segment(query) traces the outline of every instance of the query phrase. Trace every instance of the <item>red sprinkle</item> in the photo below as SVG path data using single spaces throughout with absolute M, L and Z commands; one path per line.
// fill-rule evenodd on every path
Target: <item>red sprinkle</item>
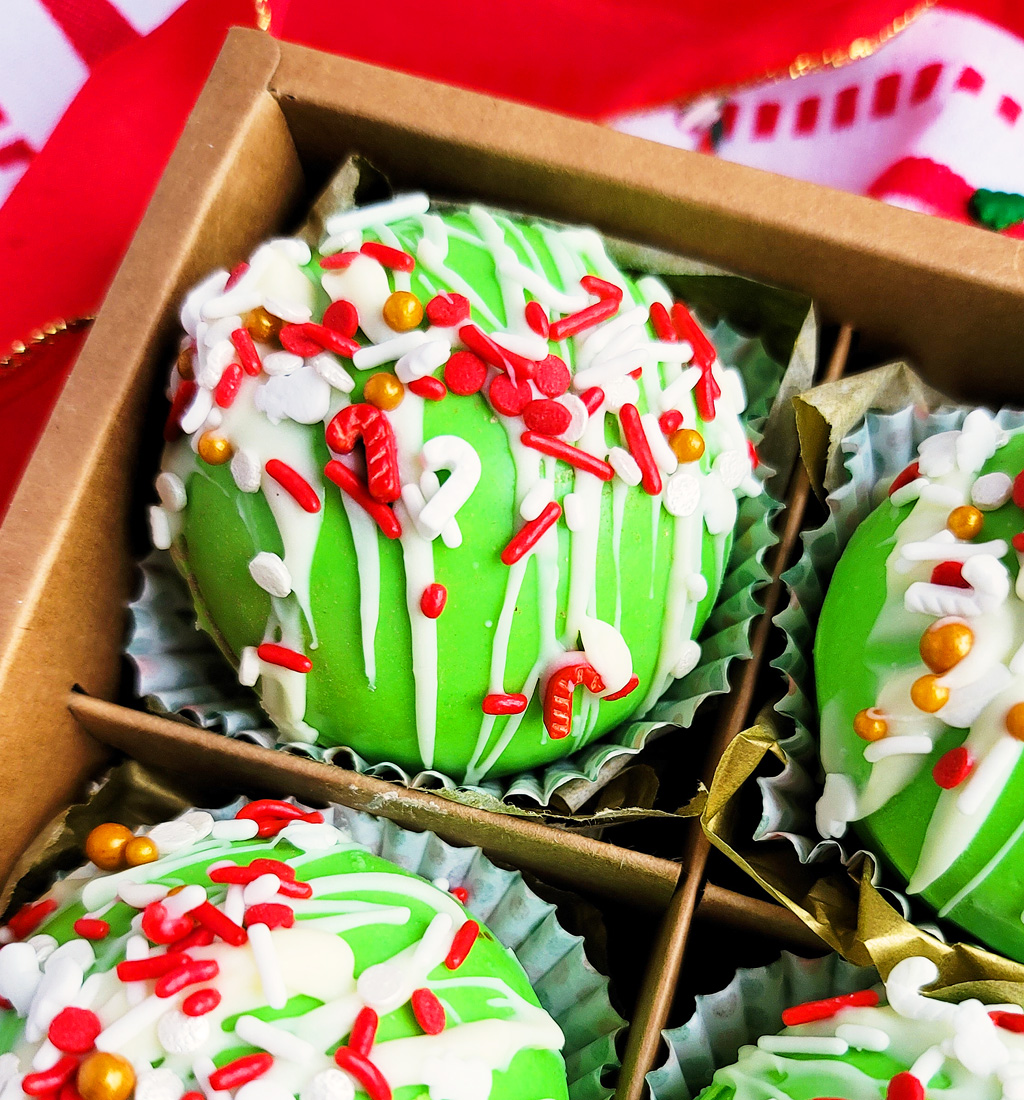
M 304 337 L 317 344 L 317 351 L 323 349 L 348 358 L 352 357 L 359 348 L 359 344 L 352 339 L 335 328 L 311 322 L 307 322 L 301 326 Z
M 168 953 L 183 953 L 194 947 L 208 946 L 214 942 L 214 935 L 210 930 L 202 927 L 198 927 L 190 933 L 168 946 Z
M 1024 1033 L 1024 1013 L 1014 1013 L 1002 1010 L 994 1010 L 987 1013 L 996 1026 L 1014 1033 Z
M 932 571 L 930 579 L 931 583 L 940 585 L 965 589 L 971 587 L 970 583 L 963 578 L 962 571 L 963 563 L 955 561 L 944 561 L 937 564 Z
M 530 431 L 557 437 L 569 429 L 572 421 L 571 412 L 566 406 L 552 399 L 545 398 L 529 401 L 522 413 L 525 427 Z
M 183 1094 L 181 1100 L 205 1100 L 204 1094 L 198 1091 L 190 1091 Z
M 360 247 L 360 252 L 376 260 L 384 267 L 403 272 L 412 272 L 415 267 L 415 260 L 413 256 L 401 250 L 375 242 L 366 242 Z
M 288 906 L 281 903 L 268 902 L 248 906 L 244 917 L 246 925 L 259 924 L 265 924 L 269 929 L 293 927 L 295 921 L 294 911 Z
M 241 279 L 249 269 L 249 264 L 243 260 L 232 269 L 226 282 L 224 288 L 225 292 L 233 288 Z
M 263 643 L 257 647 L 257 654 L 260 659 L 269 663 L 300 673 L 309 673 L 312 669 L 312 663 L 308 657 L 296 651 L 274 643 Z
M 702 369 L 709 368 L 716 358 L 715 349 L 695 319 L 683 303 L 676 301 L 671 308 L 671 319 L 680 338 L 689 342 L 693 348 L 693 362 Z
M 22 1080 L 22 1089 L 26 1094 L 38 1096 L 58 1089 L 68 1081 L 78 1068 L 78 1059 L 69 1053 L 48 1069 L 39 1072 L 27 1074 Z
M 380 1070 L 364 1056 L 348 1047 L 339 1047 L 334 1056 L 338 1066 L 357 1080 L 371 1100 L 391 1100 L 392 1094 L 390 1087 Z
M 694 387 L 694 394 L 698 415 L 706 422 L 710 422 L 715 419 L 717 412 L 715 402 L 721 395 L 721 390 L 712 373 L 711 364 L 706 367 L 701 367 L 702 375 Z
M 327 256 L 320 257 L 319 264 L 322 269 L 329 270 L 336 270 L 345 269 L 349 267 L 359 255 L 359 252 L 342 252 Z
M 236 813 L 235 819 L 256 820 L 269 815 L 294 820 L 301 820 L 305 818 L 306 812 L 293 803 L 277 799 L 257 799 L 249 802 Z M 295 879 L 295 870 L 282 861 L 268 858 L 254 859 L 248 869 L 255 872 L 254 877 L 264 874 L 271 873 L 284 878 Z M 210 878 L 215 881 L 211 872 Z
M 73 929 L 76 934 L 87 940 L 96 941 L 106 938 L 110 931 L 110 924 L 104 920 L 95 918 L 80 918 L 74 922 Z
M 325 466 L 325 475 L 369 514 L 388 538 L 395 539 L 401 535 L 401 525 L 390 507 L 373 499 L 360 479 L 346 466 L 339 460 L 333 459 Z
M 1019 552 L 1024 553 L 1024 531 L 1013 536 L 1012 537 L 1011 542 L 1014 549 Z
M 72 1077 L 65 1083 L 56 1095 L 58 1100 L 83 1100 L 76 1086 L 76 1078 Z
M 678 342 L 678 335 L 673 325 L 667 308 L 660 302 L 653 302 L 649 309 L 649 316 L 651 324 L 659 340 L 666 342 Z
M 375 1010 L 368 1006 L 364 1006 L 358 1014 L 353 1024 L 348 1043 L 349 1049 L 363 1056 L 368 1054 L 374 1043 L 379 1022 L 378 1015 Z
M 237 363 L 231 363 L 224 370 L 214 392 L 215 403 L 222 408 L 228 408 L 233 404 L 238 394 L 243 375 L 243 370 L 241 365 Z
M 464 905 L 468 902 L 469 896 L 468 890 L 464 887 L 459 886 L 451 888 L 450 893 L 457 900 Z
M 587 410 L 589 415 L 593 415 L 605 400 L 605 392 L 599 387 L 591 387 L 583 392 L 580 396 Z
M 896 491 L 905 486 L 918 479 L 920 475 L 919 463 L 915 462 L 909 465 L 895 477 L 888 490 L 888 496 L 892 496 Z
M 180 421 L 198 391 L 198 386 L 196 382 L 191 380 L 182 380 L 175 391 L 167 419 L 163 431 L 163 437 L 166 442 L 172 442 L 180 438 L 183 433 L 180 425 Z
M 1012 497 L 1014 504 L 1021 508 L 1024 508 L 1024 469 L 1017 474 L 1014 480 L 1012 492 Z
M 467 920 L 460 927 L 454 936 L 452 944 L 444 961 L 445 966 L 450 970 L 458 969 L 465 960 L 478 937 L 480 930 L 479 924 L 473 920 Z
M 390 420 L 381 409 L 367 402 L 360 402 L 343 407 L 328 424 L 325 434 L 327 445 L 332 451 L 344 454 L 351 453 L 360 439 L 364 446 L 367 474 L 367 491 L 374 500 L 382 504 L 390 504 L 399 498 L 401 489 L 396 440 Z
M 189 985 L 212 980 L 219 974 L 219 964 L 214 960 L 200 960 L 181 966 L 160 978 L 156 983 L 155 990 L 156 996 L 160 998 L 166 998 L 174 995 Z
M 268 475 L 293 497 L 302 509 L 308 513 L 314 514 L 319 512 L 321 508 L 321 502 L 315 490 L 300 474 L 287 464 L 277 459 L 269 459 L 264 466 Z
M 613 299 L 620 303 L 623 296 L 623 291 L 619 286 L 593 275 L 587 275 L 580 280 L 582 286 L 587 292 L 596 296 L 600 299 Z
M 548 503 L 539 515 L 525 524 L 508 543 L 501 554 L 501 561 L 509 566 L 518 561 L 533 548 L 545 533 L 556 524 L 562 513 L 561 505 L 553 501 Z
M 550 324 L 549 339 L 559 341 L 594 326 L 611 317 L 619 310 L 619 300 L 610 297 L 602 299 L 596 303 Z
M 238 328 L 231 333 L 231 341 L 234 346 L 242 367 L 249 376 L 258 376 L 262 369 L 262 364 L 250 332 L 245 328 Z
M 407 389 L 414 394 L 424 399 L 434 401 L 441 401 L 447 394 L 447 389 L 444 382 L 435 377 L 429 375 L 414 380 L 407 384 Z
M 559 740 L 569 736 L 572 724 L 572 697 L 574 688 L 581 684 L 596 695 L 605 689 L 603 680 L 593 667 L 582 658 L 560 668 L 550 676 L 546 685 L 543 709 L 544 725 L 551 739 Z
M 280 342 L 286 351 L 304 358 L 319 354 L 322 349 L 321 344 L 305 332 L 305 324 L 297 324 L 293 323 L 284 325 L 281 329 L 279 335 Z
M 219 1068 L 209 1075 L 209 1083 L 212 1089 L 230 1091 L 263 1075 L 272 1067 L 274 1059 L 270 1054 L 262 1053 L 243 1056 Z
M 117 964 L 116 971 L 118 978 L 123 982 L 128 982 L 160 978 L 184 965 L 190 964 L 192 960 L 189 956 L 183 953 L 169 953 L 142 959 L 123 961 Z
M 669 436 L 681 427 L 683 422 L 683 415 L 677 410 L 672 409 L 662 414 L 659 420 L 659 426 L 664 435 Z
M 422 612 L 427 618 L 436 619 L 440 616 L 446 604 L 447 598 L 447 591 L 444 585 L 437 583 L 432 583 L 424 589 L 420 599 L 420 607 Z
M 482 702 L 482 709 L 485 714 L 494 715 L 505 715 L 522 713 L 528 705 L 528 698 L 522 693 L 509 693 L 501 694 L 495 693 L 486 695 Z
M 195 1017 L 204 1015 L 215 1009 L 221 1002 L 222 996 L 215 988 L 206 988 L 195 991 L 187 996 L 182 1003 L 181 1010 L 186 1016 Z
M 868 989 L 825 999 L 807 1002 L 785 1009 L 782 1014 L 782 1022 L 786 1027 L 832 1018 L 840 1010 L 847 1007 L 873 1007 L 879 1003 L 878 993 Z
M 171 916 L 160 902 L 153 902 L 146 906 L 142 914 L 141 927 L 143 933 L 155 944 L 166 945 L 174 942 L 191 932 L 194 926 L 192 919 L 187 915 Z
M 460 326 L 459 337 L 469 350 L 475 353 L 487 363 L 501 370 L 514 372 L 519 381 L 531 378 L 536 370 L 536 363 L 499 345 L 487 336 L 474 323 Z
M 635 405 L 628 403 L 621 407 L 619 417 L 624 437 L 630 452 L 640 468 L 643 488 L 650 495 L 656 495 L 661 492 L 662 485 L 661 476 L 650 449 L 649 443 L 641 423 L 639 412 Z
M 492 380 L 488 393 L 491 404 L 499 414 L 510 417 L 519 416 L 533 399 L 532 392 L 529 385 L 526 381 L 521 381 L 516 384 L 506 375 L 500 373 Z
M 519 437 L 524 445 L 561 460 L 577 468 L 593 474 L 601 480 L 610 481 L 615 475 L 613 467 L 608 463 L 575 446 L 554 438 L 527 431 Z
M 526 304 L 525 311 L 525 319 L 530 328 L 536 333 L 546 339 L 549 335 L 550 322 L 544 307 L 537 301 L 531 301 Z
M 540 362 L 535 373 L 534 381 L 538 389 L 547 397 L 554 398 L 562 395 L 568 391 L 571 378 L 569 370 L 563 360 L 554 354 L 549 354 L 547 358 Z
M 312 896 L 312 887 L 309 883 L 298 881 L 282 881 L 278 891 L 281 896 L 304 899 Z
M 602 697 L 602 701 L 606 702 L 611 701 L 615 701 L 625 697 L 632 693 L 639 686 L 639 679 L 637 675 L 633 674 L 624 686 L 616 692 Z
M 938 759 L 932 769 L 933 779 L 938 786 L 944 789 L 952 789 L 964 781 L 974 767 L 975 761 L 968 749 L 964 745 L 949 750 Z
M 637 380 L 641 378 L 643 373 L 643 367 L 638 367 L 628 372 L 629 376 L 634 379 Z
M 411 998 L 411 1006 L 417 1022 L 423 1031 L 429 1035 L 438 1035 L 445 1029 L 446 1017 L 444 1009 L 437 997 L 432 991 L 426 988 L 420 988 L 413 992 Z
M 748 455 L 750 459 L 751 467 L 752 471 L 756 471 L 760 465 L 760 459 L 756 448 L 753 442 L 749 440 L 747 442 Z
M 331 304 L 324 313 L 322 323 L 327 328 L 340 333 L 347 338 L 353 338 L 358 328 L 358 312 L 353 303 L 343 299 L 339 299 Z
M 211 903 L 206 901 L 190 911 L 190 915 L 201 925 L 206 928 L 223 941 L 234 946 L 240 946 L 246 942 L 248 938 L 244 929 L 233 921 L 225 914 Z
M 889 1082 L 886 1093 L 886 1100 L 925 1100 L 925 1092 L 924 1085 L 914 1076 L 908 1072 L 901 1072 L 893 1077 Z
M 477 355 L 469 351 L 455 351 L 444 366 L 444 382 L 451 392 L 463 396 L 475 394 L 482 389 L 487 375 L 487 365 Z
M 451 327 L 470 318 L 470 303 L 463 295 L 452 292 L 442 292 L 429 300 L 424 308 L 428 322 L 433 326 L 442 327 Z
M 76 1007 L 67 1007 L 60 1011 L 53 1019 L 50 1024 L 47 1037 L 52 1044 L 63 1053 L 74 1054 L 86 1053 L 93 1048 L 96 1038 L 102 1030 L 102 1025 L 96 1013 L 88 1009 Z

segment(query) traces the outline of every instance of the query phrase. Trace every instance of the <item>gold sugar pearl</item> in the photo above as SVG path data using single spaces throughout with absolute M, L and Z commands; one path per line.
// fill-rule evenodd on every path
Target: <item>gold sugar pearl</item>
M 194 379 L 193 354 L 193 350 L 189 345 L 180 350 L 176 365 L 179 376 L 184 380 L 189 381 Z
M 228 440 L 212 431 L 207 431 L 200 437 L 198 445 L 198 455 L 209 465 L 221 465 L 230 461 L 234 453 L 234 448 Z
M 404 384 L 394 374 L 387 372 L 380 372 L 370 377 L 364 385 L 363 394 L 364 401 L 385 411 L 390 411 L 394 409 L 402 402 L 405 392 Z
M 888 723 L 883 712 L 873 707 L 859 711 L 855 716 L 853 722 L 854 731 L 858 737 L 871 742 L 880 740 L 888 734 Z
M 954 509 L 949 515 L 947 521 L 947 528 L 957 538 L 963 540 L 973 539 L 981 533 L 984 522 L 984 514 L 977 508 L 970 505 L 964 505 Z
M 950 692 L 948 688 L 939 684 L 937 676 L 929 674 L 916 680 L 911 687 L 911 700 L 917 708 L 927 713 L 935 713 L 943 707 L 948 700 Z
M 265 343 L 278 336 L 285 324 L 284 320 L 269 313 L 262 305 L 252 310 L 243 317 L 243 323 L 254 340 Z
M 408 291 L 395 291 L 389 295 L 383 306 L 383 319 L 388 326 L 395 331 L 404 332 L 414 329 L 421 323 L 424 315 L 424 309 L 422 304 L 415 294 Z
M 1024 703 L 1018 703 L 1011 707 L 1007 713 L 1004 721 L 1007 732 L 1015 739 L 1020 741 L 1024 741 Z
M 135 1073 L 131 1063 L 125 1058 L 114 1053 L 95 1051 L 84 1058 L 78 1069 L 76 1084 L 79 1095 L 85 1100 L 127 1100 L 135 1086 Z
M 933 624 L 922 635 L 919 648 L 922 660 L 933 673 L 941 674 L 947 672 L 967 656 L 973 647 L 974 635 L 972 630 L 965 622 L 947 622 Z
M 701 434 L 695 430 L 687 428 L 679 428 L 669 436 L 669 444 L 673 452 L 680 463 L 689 463 L 699 460 L 705 452 L 705 442 Z
M 126 845 L 134 839 L 132 831 L 123 825 L 116 823 L 104 823 L 93 828 L 88 835 L 85 842 L 85 854 L 99 869 L 107 871 L 116 871 L 124 866 Z
M 124 851 L 124 855 L 127 866 L 132 867 L 150 863 L 159 858 L 159 852 L 155 843 L 147 836 L 134 837 L 126 844 Z

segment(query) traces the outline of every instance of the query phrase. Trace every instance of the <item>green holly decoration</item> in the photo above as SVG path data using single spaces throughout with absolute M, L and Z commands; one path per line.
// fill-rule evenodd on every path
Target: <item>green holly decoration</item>
M 970 209 L 976 220 L 987 227 L 998 232 L 1024 221 L 1024 195 L 1015 193 L 997 192 L 984 189 L 979 189 L 973 193 L 970 202 Z

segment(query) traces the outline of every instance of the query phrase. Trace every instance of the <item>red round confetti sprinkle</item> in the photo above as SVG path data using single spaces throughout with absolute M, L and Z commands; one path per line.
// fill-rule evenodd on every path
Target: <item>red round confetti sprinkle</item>
M 392 1100 L 392 1093 L 390 1087 L 380 1070 L 365 1056 L 348 1047 L 339 1047 L 334 1056 L 337 1065 L 357 1080 L 371 1100 Z
M 891 484 L 887 495 L 892 496 L 894 492 L 916 480 L 920 475 L 919 463 L 915 462 L 909 465 L 902 471 L 898 474 Z
M 499 414 L 512 417 L 520 415 L 533 398 L 530 386 L 524 381 L 514 384 L 507 375 L 499 374 L 491 383 L 488 393 L 491 404 Z
M 78 1068 L 78 1059 L 69 1053 L 48 1069 L 34 1073 L 27 1074 L 22 1080 L 22 1090 L 29 1095 L 39 1096 L 57 1090 L 68 1081 Z
M 940 757 L 933 767 L 932 772 L 933 778 L 937 785 L 944 789 L 952 789 L 964 781 L 970 773 L 975 762 L 968 749 L 964 745 L 949 750 Z
M 1016 1033 L 1024 1033 L 1024 1013 L 1014 1013 L 1003 1010 L 994 1010 L 987 1013 L 995 1025 L 1005 1030 Z
M 178 916 L 170 914 L 160 902 L 152 902 L 144 908 L 141 924 L 142 933 L 155 944 L 169 944 L 191 932 L 194 926 L 192 919 L 184 914 Z
M 1024 553 L 1024 532 L 1020 532 L 1012 537 L 1011 542 L 1014 549 L 1019 552 Z
M 568 430 L 572 421 L 572 415 L 566 406 L 548 398 L 530 401 L 522 412 L 525 427 L 531 431 L 550 436 L 558 436 Z
M 324 313 L 322 321 L 323 325 L 332 330 L 340 333 L 347 338 L 353 338 L 358 328 L 358 313 L 356 308 L 350 301 L 339 299 L 331 304 Z
M 902 1072 L 893 1077 L 889 1082 L 886 1093 L 886 1100 L 925 1100 L 925 1090 L 923 1084 L 909 1072 Z
M 525 311 L 525 318 L 530 328 L 539 335 L 547 340 L 549 334 L 550 322 L 544 307 L 537 301 L 531 301 L 526 304 Z
M 437 378 L 428 375 L 409 382 L 406 388 L 415 395 L 427 400 L 440 401 L 447 395 L 447 389 L 444 382 Z
M 375 242 L 366 242 L 360 247 L 360 252 L 378 261 L 382 266 L 403 272 L 411 272 L 415 267 L 415 259 L 409 254 L 399 249 Z
M 190 1091 L 183 1094 L 181 1100 L 205 1100 L 205 1097 L 203 1093 L 196 1091 Z
M 348 1048 L 358 1053 L 364 1055 L 368 1054 L 374 1042 L 379 1022 L 378 1015 L 375 1010 L 368 1006 L 364 1006 L 358 1014 L 353 1024 L 349 1037 Z
M 637 675 L 633 674 L 624 686 L 616 692 L 610 694 L 602 697 L 602 701 L 606 702 L 619 700 L 631 694 L 639 685 L 639 679 Z
M 480 929 L 479 924 L 473 920 L 467 920 L 460 927 L 454 936 L 452 944 L 444 961 L 446 967 L 450 970 L 458 969 L 465 960 L 479 935 Z
M 348 268 L 354 261 L 359 256 L 359 252 L 342 252 L 327 256 L 323 256 L 319 261 L 320 267 L 325 270 L 342 270 Z
M 241 279 L 249 269 L 249 264 L 243 260 L 232 269 L 226 282 L 224 288 L 225 292 L 233 288 Z
M 411 1006 L 417 1022 L 423 1031 L 429 1035 L 438 1035 L 445 1029 L 446 1017 L 444 1009 L 437 997 L 432 991 L 426 988 L 420 988 L 413 992 L 411 998 Z
M 211 1073 L 208 1079 L 211 1088 L 218 1091 L 224 1090 L 228 1091 L 233 1090 L 265 1074 L 273 1065 L 273 1057 L 269 1054 L 261 1053 L 243 1056 L 230 1062 Z
M 537 388 L 547 397 L 554 398 L 566 393 L 569 388 L 571 377 L 568 367 L 560 357 L 552 354 L 538 364 L 534 379 Z
M 519 560 L 535 546 L 540 539 L 557 521 L 562 513 L 561 505 L 553 501 L 548 503 L 539 515 L 525 524 L 509 542 L 501 553 L 501 561 L 506 565 L 510 566 Z
M 74 922 L 73 929 L 76 934 L 87 940 L 96 941 L 106 938 L 110 931 L 110 924 L 104 920 L 93 918 L 80 918 Z
M 300 673 L 309 673 L 312 669 L 312 663 L 308 657 L 289 648 L 272 643 L 264 643 L 257 647 L 257 654 L 262 661 Z
M 195 1017 L 204 1015 L 214 1010 L 221 1002 L 222 996 L 215 988 L 205 988 L 193 992 L 186 997 L 182 1003 L 181 1010 L 186 1016 Z
M 319 513 L 321 507 L 321 502 L 315 490 L 300 474 L 287 464 L 277 459 L 270 459 L 265 464 L 266 473 L 288 493 L 292 496 L 303 510 L 311 514 Z
M 61 1052 L 71 1054 L 81 1054 L 90 1051 L 102 1029 L 102 1025 L 96 1013 L 88 1009 L 77 1007 L 67 1007 L 60 1011 L 51 1021 L 47 1035 L 50 1042 Z
M 243 367 L 237 363 L 231 363 L 224 370 L 214 392 L 214 400 L 218 407 L 227 408 L 233 404 L 238 394 L 243 376 Z
M 526 709 L 528 702 L 526 695 L 519 693 L 493 693 L 485 696 L 482 702 L 482 709 L 484 713 L 491 715 L 505 715 L 522 713 Z
M 962 563 L 957 561 L 944 561 L 939 563 L 934 567 L 930 579 L 931 583 L 946 586 L 961 588 L 970 588 L 971 584 L 962 577 Z
M 157 982 L 155 988 L 156 997 L 165 998 L 172 996 L 188 986 L 211 980 L 219 975 L 219 964 L 214 960 L 198 960 L 181 966 L 160 978 Z
M 874 1007 L 880 1002 L 877 992 L 869 989 L 820 1000 L 807 1002 L 785 1009 L 782 1014 L 782 1021 L 785 1026 L 790 1027 L 805 1023 L 823 1020 L 832 1018 L 837 1012 L 846 1007 Z
M 317 355 L 323 350 L 321 345 L 306 332 L 304 324 L 286 324 L 280 329 L 279 338 L 282 346 L 286 351 L 304 358 Z
M 420 606 L 422 613 L 430 619 L 437 619 L 444 609 L 447 599 L 447 592 L 446 587 L 438 583 L 432 583 L 426 587 L 421 595 Z
M 661 430 L 666 436 L 670 435 L 681 427 L 683 422 L 683 418 L 682 413 L 677 410 L 672 409 L 665 412 L 659 418 L 659 426 Z
M 468 351 L 455 351 L 444 366 L 444 382 L 451 392 L 463 396 L 475 394 L 481 390 L 486 379 L 487 371 L 486 365 L 475 353 Z
M 459 886 L 451 888 L 450 893 L 457 900 L 464 905 L 468 902 L 469 896 L 468 890 L 464 887 Z
M 248 906 L 244 918 L 246 925 L 259 924 L 264 924 L 272 930 L 276 928 L 291 928 L 295 922 L 294 911 L 288 906 L 282 903 L 267 902 Z
M 429 323 L 434 326 L 441 327 L 451 327 L 467 320 L 470 316 L 470 304 L 467 298 L 460 294 L 452 292 L 445 292 L 435 296 L 428 301 L 425 307 L 426 316 Z

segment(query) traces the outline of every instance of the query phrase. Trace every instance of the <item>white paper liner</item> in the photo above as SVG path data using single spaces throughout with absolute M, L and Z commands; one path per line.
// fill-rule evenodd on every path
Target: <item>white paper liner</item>
M 741 499 L 729 561 L 716 606 L 700 634 L 701 662 L 687 676 L 675 682 L 642 720 L 627 722 L 602 739 L 546 767 L 473 785 L 462 784 L 436 769 L 411 772 L 392 762 L 370 763 L 351 748 L 282 742 L 260 707 L 256 693 L 241 686 L 208 635 L 197 630 L 190 594 L 166 552 L 154 552 L 141 563 L 142 589 L 129 608 L 130 626 L 125 651 L 136 670 L 136 694 L 147 708 L 221 734 L 338 766 L 417 789 L 481 792 L 501 800 L 519 796 L 547 808 L 557 794 L 573 811 L 581 806 L 653 738 L 692 724 L 695 712 L 706 698 L 729 691 L 729 668 L 733 659 L 750 657 L 750 625 L 760 610 L 755 594 L 770 580 L 762 562 L 766 551 L 777 541 L 768 523 L 780 506 L 765 490 L 759 497 Z M 778 388 L 783 369 L 767 356 L 757 338 L 741 336 L 723 322 L 708 330 L 723 363 L 740 370 L 749 396 L 748 415 L 755 426 L 765 420 Z M 756 444 L 762 437 L 753 427 L 747 431 Z
M 782 1028 L 782 1011 L 789 1006 L 866 989 L 879 981 L 875 970 L 853 966 L 835 954 L 810 961 L 785 952 L 777 961 L 765 967 L 740 969 L 726 988 L 714 994 L 696 996 L 695 1014 L 683 1025 L 661 1032 L 668 1049 L 665 1061 L 646 1076 L 652 1100 L 692 1100 L 711 1083 L 715 1071 L 735 1062 L 741 1046 L 754 1044 L 763 1035 L 778 1033 Z
M 863 421 L 841 442 L 847 479 L 826 499 L 830 515 L 821 527 L 803 534 L 804 550 L 798 562 L 782 576 L 791 594 L 788 606 L 774 618 L 787 639 L 784 652 L 770 663 L 785 675 L 788 692 L 775 709 L 791 720 L 796 730 L 780 742 L 788 761 L 779 775 L 757 779 L 762 793 L 762 816 L 754 840 L 784 840 L 791 844 L 803 864 L 838 858 L 846 865 L 859 850 L 850 846 L 859 843 L 853 830 L 842 840 L 820 840 L 814 822 L 814 805 L 823 788 L 817 749 L 818 721 L 814 684 L 813 649 L 815 629 L 830 578 L 845 547 L 858 525 L 885 499 L 892 479 L 916 459 L 920 441 L 939 432 L 958 429 L 973 406 L 944 406 L 928 414 L 912 406 L 893 413 L 868 412 Z M 934 909 L 892 887 L 882 861 L 873 855 L 876 882 L 899 911 L 939 939 L 947 938 L 934 922 Z M 1010 430 L 1024 426 L 1024 410 L 1001 409 L 995 417 L 1002 428 Z M 964 940 L 959 926 L 953 939 Z

